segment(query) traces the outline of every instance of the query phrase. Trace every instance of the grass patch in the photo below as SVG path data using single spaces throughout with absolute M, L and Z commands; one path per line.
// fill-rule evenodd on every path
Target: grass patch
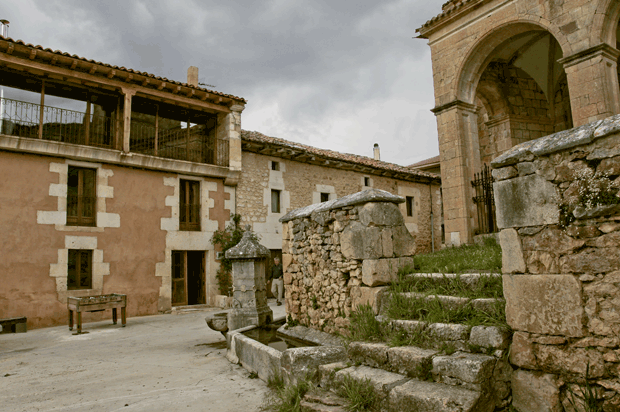
M 386 315 L 393 319 L 402 319 L 423 321 L 429 323 L 456 323 L 473 326 L 479 325 L 492 326 L 500 326 L 507 327 L 505 312 L 505 303 L 502 301 L 498 301 L 490 308 L 484 311 L 475 309 L 471 304 L 467 304 L 460 307 L 452 307 L 445 305 L 438 299 L 433 299 L 409 297 L 396 293 L 391 295 L 386 311 Z
M 409 273 L 451 273 L 482 272 L 493 272 L 500 273 L 502 264 L 501 257 L 501 248 L 493 238 L 486 238 L 483 245 L 464 245 L 456 247 L 449 247 L 433 253 L 422 255 L 415 255 L 414 260 L 415 270 L 410 269 Z
M 295 385 L 284 386 L 283 382 L 279 381 L 274 385 L 274 389 L 260 410 L 266 412 L 301 412 L 301 401 L 305 395 L 313 386 L 310 380 L 307 379 L 303 380 L 299 380 L 297 384 Z
M 347 399 L 348 402 L 345 408 L 349 411 L 378 411 L 380 407 L 380 399 L 377 395 L 372 385 L 371 381 L 367 378 L 363 380 L 357 380 L 345 374 L 343 381 L 336 390 L 337 395 Z
M 422 293 L 428 295 L 442 295 L 464 297 L 472 299 L 485 298 L 503 298 L 503 289 L 502 278 L 497 276 L 482 276 L 473 284 L 469 284 L 463 280 L 458 276 L 455 278 L 444 277 L 443 279 L 421 278 L 410 277 L 403 273 L 399 275 L 400 281 L 391 286 L 391 291 L 396 293 L 405 292 L 411 292 Z
M 375 317 L 374 311 L 370 305 L 359 305 L 355 311 L 351 312 L 350 317 L 350 334 L 347 340 L 354 341 L 368 341 L 372 342 L 383 341 L 386 339 L 387 322 L 379 322 Z

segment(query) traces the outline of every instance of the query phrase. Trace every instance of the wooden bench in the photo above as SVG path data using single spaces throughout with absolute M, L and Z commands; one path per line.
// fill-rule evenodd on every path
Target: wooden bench
M 73 330 L 74 319 L 73 316 L 73 312 L 77 313 L 77 334 L 82 334 L 82 312 L 96 312 L 108 309 L 112 309 L 113 319 L 113 324 L 117 324 L 117 308 L 121 308 L 121 314 L 122 326 L 126 327 L 126 295 L 120 294 L 109 294 L 107 295 L 100 295 L 81 297 L 67 297 L 67 304 L 69 319 L 69 330 Z
M 14 318 L 10 318 L 0 319 L 0 333 L 23 333 L 27 332 L 27 317 L 16 317 Z

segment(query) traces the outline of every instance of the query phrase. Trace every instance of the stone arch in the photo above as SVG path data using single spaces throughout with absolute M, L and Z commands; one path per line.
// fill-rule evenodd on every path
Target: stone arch
M 620 2 L 617 0 L 600 0 L 594 17 L 593 26 L 591 33 L 590 42 L 592 46 L 597 45 L 603 42 L 614 47 L 617 47 L 617 42 L 620 41 L 617 37 L 617 29 L 620 18 Z
M 534 31 L 547 32 L 558 42 L 562 50 L 564 56 L 570 55 L 572 51 L 571 46 L 562 33 L 549 22 L 539 18 L 535 21 L 521 20 L 509 22 L 494 28 L 485 33 L 479 41 L 471 47 L 458 71 L 455 94 L 456 99 L 467 103 L 474 104 L 475 95 L 479 80 L 483 72 L 493 57 L 493 52 L 503 43 L 511 39 L 528 34 Z

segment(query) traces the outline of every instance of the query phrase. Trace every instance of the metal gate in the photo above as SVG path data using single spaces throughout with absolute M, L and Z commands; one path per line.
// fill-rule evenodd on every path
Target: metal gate
M 493 178 L 490 169 L 486 163 L 481 172 L 474 174 L 474 178 L 471 182 L 475 194 L 473 200 L 477 207 L 478 223 L 478 234 L 494 233 L 498 231 L 495 216 L 495 208 L 493 190 Z

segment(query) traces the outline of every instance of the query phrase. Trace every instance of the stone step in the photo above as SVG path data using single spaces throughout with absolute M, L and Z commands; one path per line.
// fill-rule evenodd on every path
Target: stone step
M 467 385 L 468 384 L 481 385 L 487 382 L 492 376 L 498 359 L 492 356 L 462 352 L 457 352 L 451 355 L 443 355 L 437 356 L 432 359 L 432 371 L 434 380 L 451 385 L 466 385 L 472 388 L 482 389 L 478 386 Z
M 407 382 L 394 388 L 390 393 L 388 407 L 388 411 L 445 412 L 489 412 L 494 410 L 494 404 L 486 399 L 480 392 L 456 386 L 445 385 L 441 383 L 413 380 Z
M 494 402 L 487 399 L 491 398 L 477 390 L 468 389 L 461 386 L 453 386 L 448 384 L 410 379 L 403 375 L 389 372 L 379 369 L 366 366 L 353 366 L 341 369 L 345 363 L 339 363 L 319 366 L 319 373 L 322 388 L 335 389 L 339 383 L 343 381 L 345 374 L 356 380 L 369 379 L 377 394 L 384 399 L 384 408 L 391 412 L 409 411 L 426 412 L 489 412 L 494 410 Z
M 372 367 L 379 368 L 414 378 L 425 378 L 429 376 L 432 368 L 432 358 L 439 353 L 434 350 L 423 349 L 413 346 L 390 347 L 385 344 L 379 343 L 351 342 L 348 347 L 347 355 L 352 362 L 361 364 Z
M 473 326 L 458 324 L 434 323 L 430 324 L 422 321 L 408 320 L 389 320 L 383 317 L 378 317 L 378 320 L 388 320 L 391 328 L 397 328 L 411 335 L 418 335 L 423 331 L 427 331 L 431 339 L 430 344 L 432 348 L 437 349 L 445 348 L 446 343 L 451 345 L 457 350 L 469 352 L 476 351 L 482 351 L 489 353 L 499 350 L 505 350 L 509 346 L 511 338 L 511 334 L 508 329 L 494 326 Z M 500 356 L 503 354 L 499 353 L 496 355 Z

